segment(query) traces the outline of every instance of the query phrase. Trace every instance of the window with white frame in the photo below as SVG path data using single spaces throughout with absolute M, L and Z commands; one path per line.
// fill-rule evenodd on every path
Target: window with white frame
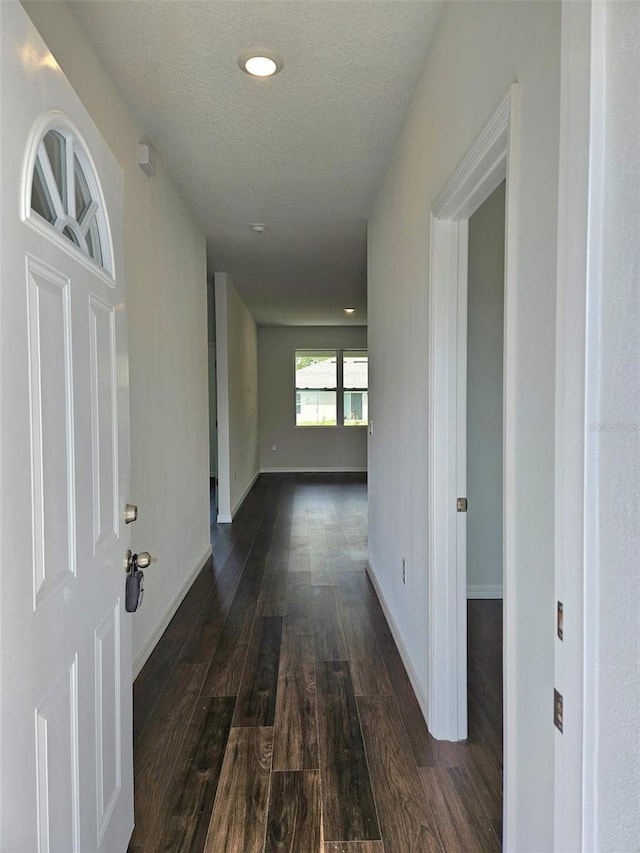
M 30 214 L 47 223 L 55 231 L 62 235 L 82 253 L 108 272 L 113 271 L 106 232 L 105 214 L 101 204 L 97 180 L 82 144 L 70 129 L 61 125 L 46 132 L 39 144 L 33 170 L 31 185 Z
M 345 426 L 366 426 L 368 422 L 368 352 L 363 350 L 354 350 L 350 351 L 343 351 L 342 357 L 343 365 L 343 422 Z
M 366 426 L 368 422 L 368 358 L 366 350 L 296 350 L 294 355 L 295 363 L 295 424 L 301 427 L 335 427 L 339 424 L 346 426 Z
M 296 426 L 337 426 L 337 405 L 338 373 L 337 352 L 333 350 L 295 350 L 295 359 Z

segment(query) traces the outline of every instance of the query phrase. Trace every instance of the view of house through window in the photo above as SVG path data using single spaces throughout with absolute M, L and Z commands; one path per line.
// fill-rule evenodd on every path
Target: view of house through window
M 343 421 L 345 426 L 366 426 L 368 422 L 368 356 L 366 351 L 343 351 L 343 386 L 344 392 L 343 401 Z
M 296 426 L 336 426 L 340 423 L 346 426 L 365 426 L 368 421 L 368 359 L 366 350 L 349 351 L 333 350 L 295 350 L 295 398 Z
M 296 396 L 296 426 L 337 426 L 337 396 L 338 376 L 337 351 L 311 351 L 301 350 L 295 352 Z

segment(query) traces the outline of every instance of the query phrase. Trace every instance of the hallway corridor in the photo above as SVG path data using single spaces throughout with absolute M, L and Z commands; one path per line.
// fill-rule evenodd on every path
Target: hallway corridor
M 502 799 L 502 602 L 469 602 L 469 662 L 470 736 L 466 743 L 436 742 L 428 733 L 397 650 L 365 568 L 367 552 L 367 503 L 365 475 L 291 475 L 261 475 L 232 525 L 212 525 L 213 558 L 197 578 L 134 685 L 135 828 L 129 853 L 277 853 L 408 853 L 500 850 Z

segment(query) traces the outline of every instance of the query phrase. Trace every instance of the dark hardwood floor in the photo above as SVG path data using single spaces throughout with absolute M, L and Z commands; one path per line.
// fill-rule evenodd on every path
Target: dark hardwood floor
M 429 735 L 401 660 L 366 571 L 367 539 L 366 482 L 361 475 L 262 475 L 232 525 L 212 525 L 213 558 L 198 577 L 134 685 L 135 828 L 129 853 L 394 853 L 500 851 L 502 800 L 502 622 L 501 601 L 469 601 L 469 739 L 463 743 L 437 742 Z

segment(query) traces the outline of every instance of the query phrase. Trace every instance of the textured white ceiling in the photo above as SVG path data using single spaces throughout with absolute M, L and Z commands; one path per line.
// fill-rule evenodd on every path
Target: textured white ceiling
M 146 130 L 162 164 L 171 175 L 206 234 L 209 269 L 228 272 L 259 323 L 286 324 L 366 323 L 366 221 L 441 8 L 440 0 L 223 0 L 158 2 L 154 0 L 81 0 L 69 4 L 107 69 Z M 284 57 L 284 71 L 269 80 L 252 79 L 238 68 L 237 56 L 253 48 L 272 49 Z M 250 222 L 266 222 L 268 232 L 259 236 L 250 230 Z M 348 319 L 340 309 L 354 305 L 358 311 Z

